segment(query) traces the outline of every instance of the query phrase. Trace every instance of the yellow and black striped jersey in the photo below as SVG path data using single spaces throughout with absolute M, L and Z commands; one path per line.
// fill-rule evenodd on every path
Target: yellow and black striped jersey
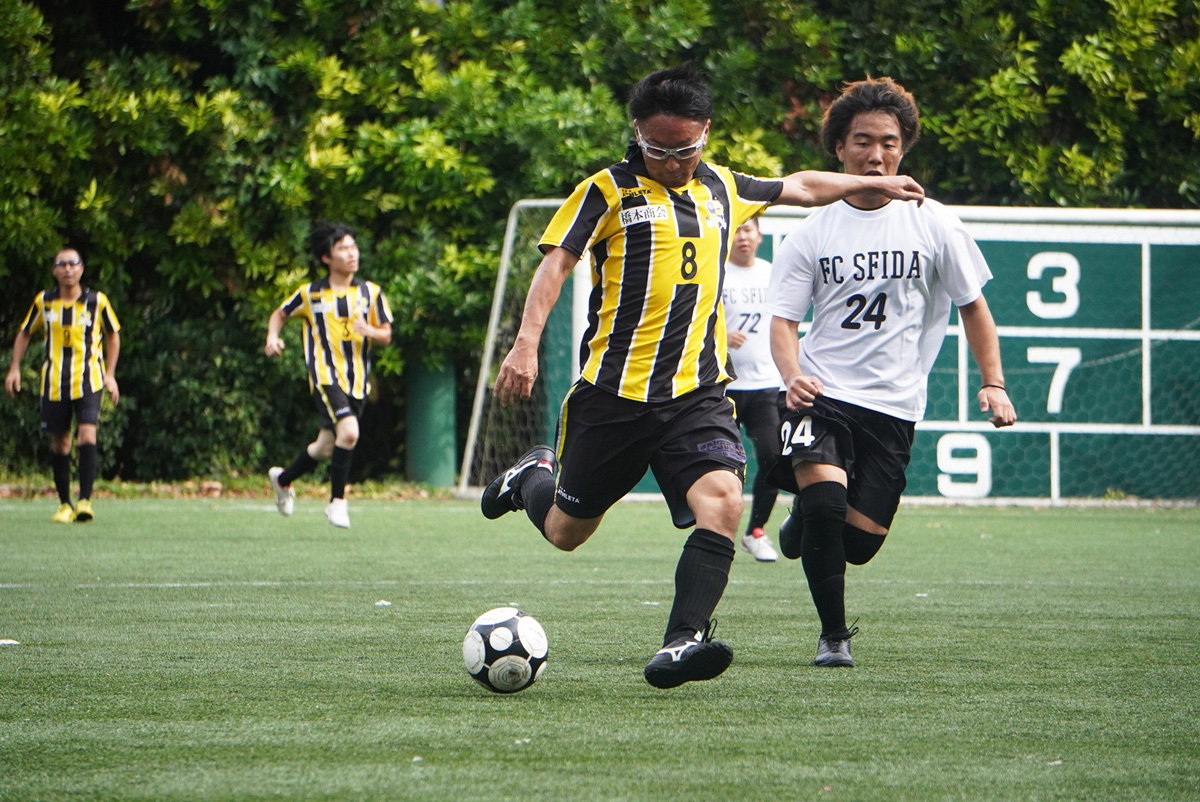
M 353 330 L 354 319 L 361 318 L 374 327 L 392 322 L 391 312 L 379 286 L 371 282 L 356 279 L 344 290 L 333 290 L 327 277 L 300 287 L 281 307 L 286 316 L 299 316 L 303 322 L 304 355 L 309 375 L 310 390 L 319 385 L 338 385 L 348 396 L 364 399 L 370 390 L 369 377 L 371 367 L 371 342 Z
M 782 191 L 782 181 L 751 177 L 718 165 L 699 163 L 691 182 L 680 188 L 667 188 L 649 177 L 640 153 L 632 148 L 626 160 L 595 174 L 579 184 L 548 225 L 538 246 L 545 252 L 560 246 L 581 257 L 590 246 L 594 261 L 587 327 L 580 348 L 581 377 L 591 384 L 624 398 L 645 402 L 673 399 L 702 386 L 725 382 L 730 379 L 721 291 L 733 230 L 774 202 Z
M 52 401 L 75 400 L 102 389 L 105 372 L 103 334 L 119 332 L 120 324 L 106 295 L 101 292 L 84 288 L 76 301 L 63 300 L 57 287 L 37 294 L 21 326 L 21 331 L 33 336 L 40 328 L 45 330 L 46 355 L 41 374 L 41 390 L 43 398 Z

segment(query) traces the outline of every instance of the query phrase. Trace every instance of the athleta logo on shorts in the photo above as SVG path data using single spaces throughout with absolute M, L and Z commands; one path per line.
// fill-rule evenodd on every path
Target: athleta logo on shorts
M 743 464 L 747 461 L 744 449 L 741 445 L 724 439 L 718 439 L 699 444 L 698 443 L 697 450 L 703 453 L 720 454 Z
M 560 487 L 556 489 L 556 494 L 564 499 L 569 502 L 574 503 L 579 503 L 579 499 L 567 493 Z
M 339 417 L 351 414 L 351 406 L 342 406 L 344 407 L 337 408 L 334 412 L 335 417 Z
M 669 213 L 666 205 L 657 204 L 626 209 L 620 212 L 619 219 L 622 227 L 627 227 L 634 224 L 656 220 L 665 220 L 669 219 Z

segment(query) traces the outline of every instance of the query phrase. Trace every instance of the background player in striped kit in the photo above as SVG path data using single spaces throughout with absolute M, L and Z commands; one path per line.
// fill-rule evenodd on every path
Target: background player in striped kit
M 4 383 L 9 396 L 14 396 L 21 388 L 20 363 L 36 331 L 45 330 L 46 355 L 41 374 L 41 428 L 49 434 L 53 476 L 60 503 L 51 520 L 60 523 L 91 521 L 95 514 L 90 499 L 97 470 L 97 429 L 103 389 L 107 390 L 115 406 L 120 397 L 115 372 L 120 350 L 119 322 L 105 294 L 81 285 L 85 266 L 78 248 L 66 247 L 55 253 L 52 270 L 57 287 L 38 293 L 14 340 L 11 364 Z M 70 455 L 72 446 L 71 419 L 76 420 L 79 461 L 79 502 L 75 507 L 70 502 Z
M 734 402 L 738 424 L 753 441 L 757 470 L 753 485 L 751 508 L 742 540 L 742 548 L 760 562 L 775 562 L 778 555 L 764 530 L 779 493 L 767 477 L 778 456 L 779 403 L 781 394 L 780 378 L 771 356 L 769 331 L 771 318 L 768 296 L 772 264 L 756 255 L 762 236 L 757 218 L 751 218 L 736 229 L 732 241 L 722 293 L 728 334 L 729 352 L 736 379 L 727 385 L 726 395 Z
M 959 219 L 934 200 L 903 204 L 875 192 L 862 192 L 815 211 L 789 234 L 775 255 L 771 288 L 773 357 L 786 386 L 788 409 L 781 427 L 781 457 L 771 475 L 781 488 L 798 493 L 793 512 L 780 528 L 780 551 L 790 559 L 800 558 L 821 623 L 816 666 L 854 666 L 849 640 L 858 630 L 847 626 L 844 598 L 846 563 L 865 564 L 880 550 L 899 504 L 916 424 L 925 412 L 927 378 L 942 344 L 952 304 L 958 308 L 962 329 L 982 376 L 976 403 L 996 428 L 1014 424 L 1017 414 L 1006 392 L 998 336 L 981 287 L 992 277 L 983 255 Z M 841 161 L 846 174 L 896 175 L 903 156 L 919 137 L 919 115 L 912 96 L 888 77 L 850 83 L 826 112 L 821 129 L 822 144 Z M 797 341 L 798 324 L 812 307 L 812 325 L 802 341 Z
M 549 543 L 567 552 L 578 548 L 596 531 L 606 511 L 632 489 L 648 468 L 654 472 L 677 528 L 692 528 L 675 572 L 675 595 L 661 648 L 643 671 L 648 683 L 661 689 L 719 676 L 733 660 L 731 646 L 711 639 L 711 618 L 727 583 L 741 511 L 745 457 L 729 399 L 725 397 L 727 349 L 721 286 L 732 231 L 773 203 L 808 205 L 827 203 L 868 188 L 901 198 L 922 198 L 922 188 L 911 179 L 802 172 L 780 179 L 758 179 L 701 160 L 714 110 L 709 86 L 696 69 L 687 65 L 647 75 L 632 88 L 629 105 L 635 137 L 623 160 L 581 182 L 551 221 L 539 245 L 544 255 L 528 291 L 519 333 L 498 374 L 493 390 L 500 403 L 529 396 L 538 372 L 538 347 L 548 316 L 580 257 L 590 248 L 595 263 L 588 326 L 581 345 L 581 378 L 568 393 L 562 408 L 557 447 L 535 446 L 485 488 L 480 507 L 488 519 L 522 508 Z
M 359 421 L 370 389 L 371 345 L 389 345 L 392 334 L 392 315 L 379 285 L 357 278 L 359 251 L 353 231 L 343 223 L 318 223 L 310 234 L 309 243 L 313 258 L 329 270 L 325 278 L 299 287 L 269 318 L 264 352 L 270 357 L 279 355 L 286 346 L 278 334 L 289 317 L 299 317 L 304 323 L 303 337 L 309 384 L 321 424 L 317 438 L 306 446 L 287 468 L 272 467 L 268 475 L 280 513 L 289 517 L 294 511 L 294 480 L 314 469 L 320 461 L 330 459 L 330 500 L 325 511 L 330 524 L 344 528 L 350 527 L 345 491 L 353 452 L 360 435 Z

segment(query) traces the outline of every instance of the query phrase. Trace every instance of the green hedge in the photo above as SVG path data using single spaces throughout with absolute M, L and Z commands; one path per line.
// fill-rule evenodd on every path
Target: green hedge
M 921 0 L 890 6 L 785 0 L 609 0 L 428 3 L 405 0 L 140 0 L 97 2 L 4 0 L 0 5 L 0 271 L 7 288 L 0 310 L 0 333 L 10 339 L 35 291 L 49 283 L 48 257 L 67 238 L 86 248 L 90 282 L 109 293 L 125 325 L 121 378 L 126 401 L 102 433 L 106 470 L 133 479 L 261 468 L 280 459 L 274 441 L 287 440 L 289 453 L 313 426 L 298 365 L 276 365 L 258 355 L 268 311 L 312 272 L 301 248 L 314 218 L 345 219 L 361 231 L 365 274 L 384 286 L 397 317 L 395 341 L 379 359 L 378 429 L 358 462 L 362 476 L 402 470 L 405 365 L 415 360 L 456 364 L 463 409 L 469 405 L 506 212 L 521 197 L 563 195 L 586 174 L 620 156 L 628 133 L 623 102 L 629 84 L 647 71 L 691 57 L 710 71 L 719 107 L 710 152 L 714 159 L 760 174 L 832 165 L 814 141 L 821 110 L 843 80 L 889 73 L 915 92 L 924 109 L 925 137 L 906 165 L 934 196 L 953 203 L 1194 207 L 1200 199 L 1200 48 L 1197 3 L 1160 0 L 1074 0 Z M 15 468 L 38 460 L 26 397 L 0 419 L 0 467 Z

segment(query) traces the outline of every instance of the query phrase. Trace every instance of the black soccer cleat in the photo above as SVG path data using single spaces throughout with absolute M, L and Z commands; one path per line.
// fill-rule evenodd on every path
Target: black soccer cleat
M 654 687 L 662 689 L 674 688 L 686 682 L 713 679 L 725 671 L 733 659 L 733 649 L 727 642 L 710 640 L 716 622 L 712 620 L 703 633 L 697 632 L 693 638 L 679 638 L 657 652 L 644 669 L 644 676 L 647 682 Z
M 792 560 L 798 559 L 801 555 L 802 525 L 794 504 L 788 515 L 780 525 L 779 534 L 779 551 L 786 558 Z
M 858 632 L 856 627 L 847 636 L 840 638 L 821 636 L 818 645 L 818 652 L 813 665 L 823 667 L 855 667 L 856 663 L 851 655 L 850 638 Z
M 482 514 L 489 519 L 496 519 L 507 513 L 525 508 L 519 492 L 523 477 L 530 470 L 541 468 L 553 472 L 556 467 L 555 453 L 550 447 L 543 445 L 536 445 L 523 454 L 510 468 L 493 479 L 484 490 L 480 501 Z

